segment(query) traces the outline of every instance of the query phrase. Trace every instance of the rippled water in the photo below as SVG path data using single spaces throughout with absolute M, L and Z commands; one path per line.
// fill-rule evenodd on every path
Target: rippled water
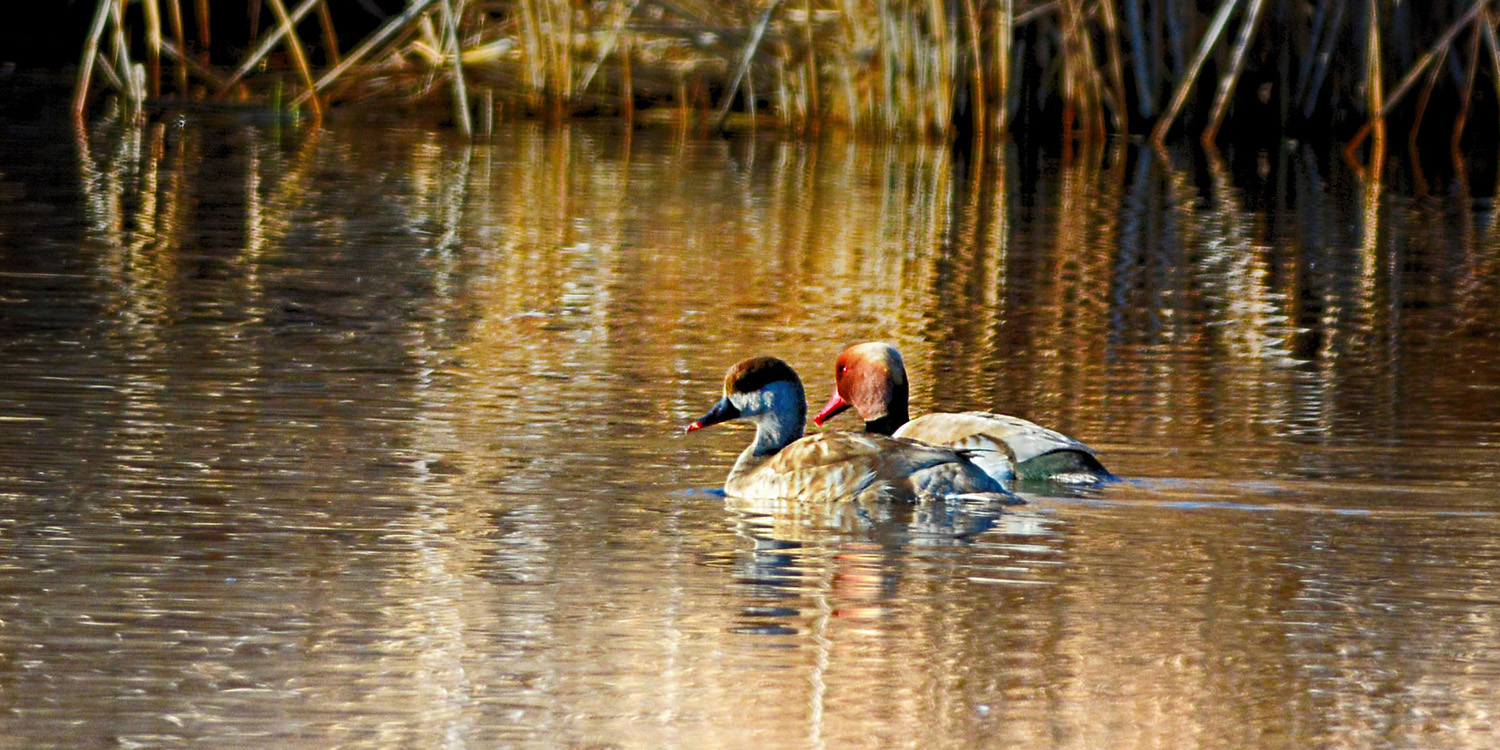
M 364 120 L 313 132 L 246 117 L 170 112 L 138 128 L 106 120 L 84 130 L 13 107 L 0 131 L 0 735 L 8 746 L 525 747 L 1494 747 L 1500 728 L 1500 245 L 1492 202 L 1455 188 L 1364 183 L 1341 162 L 1291 148 L 1241 172 L 1201 155 L 1158 156 L 1127 144 L 1065 164 L 1000 147 L 972 159 L 934 145 L 892 145 L 519 124 L 474 147 L 438 131 Z M 914 412 L 983 407 L 1025 416 L 1087 440 L 1127 482 L 1082 497 L 1043 497 L 998 516 L 934 520 L 901 514 L 854 524 L 739 511 L 714 491 L 749 434 L 735 427 L 682 435 L 681 426 L 716 400 L 724 367 L 753 353 L 782 355 L 823 399 L 840 348 L 873 337 L 900 345 L 914 381 Z

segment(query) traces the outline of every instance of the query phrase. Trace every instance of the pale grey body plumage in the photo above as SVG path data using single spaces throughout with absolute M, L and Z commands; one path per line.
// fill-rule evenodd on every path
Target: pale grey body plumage
M 1018 417 L 979 411 L 928 414 L 907 422 L 894 433 L 895 437 L 905 438 L 967 451 L 970 458 L 992 476 L 1004 479 L 1014 479 L 1017 465 L 1050 453 L 1061 451 L 1075 451 L 1093 456 L 1097 453 L 1088 446 L 1066 435 Z

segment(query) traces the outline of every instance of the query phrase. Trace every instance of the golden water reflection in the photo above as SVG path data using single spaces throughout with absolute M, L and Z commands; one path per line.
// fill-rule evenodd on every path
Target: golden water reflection
M 1490 746 L 1494 735 L 1498 537 L 1492 485 L 1500 460 L 1500 266 L 1491 206 L 1470 198 L 1405 197 L 1293 149 L 1260 182 L 1217 160 L 1119 148 L 1065 165 L 1007 152 L 979 161 L 934 144 L 880 145 L 518 126 L 481 145 L 418 129 L 282 131 L 245 121 L 133 126 L 105 123 L 67 139 L 72 199 L 47 212 L 9 199 L 0 213 L 4 341 L 0 495 L 10 501 L 0 611 L 0 729 L 18 741 L 158 745 L 260 740 L 279 746 L 866 746 L 1249 747 Z M 821 399 L 842 346 L 869 337 L 896 342 L 912 371 L 915 410 L 987 407 L 1054 425 L 1097 446 L 1127 483 L 1086 498 L 1037 498 L 1023 509 L 825 519 L 739 508 L 712 493 L 748 435 L 736 428 L 684 437 L 680 425 L 713 402 L 725 365 L 756 352 L 787 358 Z M 40 165 L 6 164 L 1 173 L 29 196 L 60 179 Z M 74 705 L 117 706 L 75 721 Z

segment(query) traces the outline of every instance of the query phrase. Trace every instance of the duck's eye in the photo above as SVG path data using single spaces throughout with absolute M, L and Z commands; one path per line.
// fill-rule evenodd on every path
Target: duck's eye
M 837 365 L 837 374 L 843 374 L 847 370 L 847 366 L 843 365 Z

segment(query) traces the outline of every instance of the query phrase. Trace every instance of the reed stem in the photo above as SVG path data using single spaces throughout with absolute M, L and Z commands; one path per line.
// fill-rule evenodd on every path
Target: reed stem
M 305 0 L 290 13 L 290 24 L 279 24 L 267 34 L 241 64 L 218 88 L 215 94 L 216 99 L 226 95 L 229 89 L 238 83 L 266 57 L 281 41 L 284 36 L 289 33 L 289 27 L 297 25 L 321 0 Z
M 315 82 L 305 53 L 299 37 L 296 33 L 293 22 L 286 9 L 282 0 L 268 0 L 281 26 L 288 50 L 308 90 L 314 93 L 310 98 L 315 117 L 320 121 L 322 117 L 322 107 L 314 89 Z
M 1011 109 L 1012 71 L 1012 56 L 1014 21 L 1014 0 L 999 0 L 999 14 L 996 24 L 994 62 L 996 70 L 997 90 L 996 105 L 998 109 L 995 120 L 997 129 L 1002 131 L 1008 129 L 1012 113 Z
M 185 46 L 185 34 L 180 0 L 169 0 L 169 20 L 172 30 L 172 35 L 179 50 Z M 179 59 L 176 66 L 178 94 L 185 97 L 188 92 L 188 66 L 185 60 Z
M 206 50 L 211 48 L 211 39 L 209 9 L 209 0 L 197 0 L 195 16 L 197 21 L 198 39 L 199 46 Z M 181 50 L 186 54 L 186 49 Z
M 1417 137 L 1440 72 L 1442 59 L 1438 58 L 1430 65 L 1427 78 L 1419 97 L 1415 117 L 1408 138 L 1409 149 L 1414 155 L 1417 150 Z
M 73 106 L 74 117 L 81 120 L 87 105 L 87 97 L 95 61 L 98 56 L 98 48 L 108 21 L 112 0 L 99 0 L 80 62 L 78 79 L 75 88 Z
M 163 39 L 162 48 L 163 54 L 184 67 L 213 88 L 218 89 L 227 87 L 227 81 L 221 77 L 211 68 L 186 55 L 172 42 Z
M 1239 0 L 1223 0 L 1189 67 L 1187 74 L 1180 82 L 1174 94 L 1172 101 L 1163 117 L 1158 121 L 1151 135 L 1152 140 L 1158 144 L 1163 144 L 1173 122 L 1180 112 L 1203 64 L 1225 27 L 1229 17 Z
M 328 65 L 337 65 L 340 60 L 339 42 L 331 13 L 328 7 L 327 0 L 319 0 L 316 10 L 318 14 L 320 26 L 323 33 L 323 41 L 326 53 L 326 60 Z
M 321 116 L 329 87 L 359 67 L 363 93 L 432 92 L 451 74 L 453 122 L 466 135 L 474 130 L 471 86 L 478 86 L 495 111 L 516 110 L 561 117 L 567 107 L 596 112 L 591 102 L 621 96 L 619 111 L 633 116 L 636 104 L 700 109 L 702 125 L 722 129 L 735 108 L 807 133 L 829 119 L 863 132 L 944 137 L 961 117 L 975 138 L 1038 113 L 1059 113 L 1065 141 L 1095 142 L 1144 120 L 1154 142 L 1161 144 L 1181 120 L 1210 142 L 1231 126 L 1238 84 L 1246 79 L 1266 81 L 1262 95 L 1278 117 L 1289 136 L 1346 121 L 1358 126 L 1349 149 L 1360 148 L 1398 106 L 1411 113 L 1418 132 L 1428 113 L 1452 116 L 1450 143 L 1457 144 L 1476 115 L 1494 108 L 1473 106 L 1483 63 L 1500 99 L 1500 43 L 1495 30 L 1497 0 L 1454 0 L 1433 10 L 1453 18 L 1436 27 L 1413 22 L 1419 6 L 1390 0 L 1302 0 L 1302 4 L 1219 0 L 1202 13 L 1196 0 L 1031 0 L 1023 10 L 1014 0 L 659 0 L 487 0 L 480 6 L 457 0 L 413 0 L 343 56 L 329 0 L 246 0 L 255 44 L 226 77 L 216 73 L 210 58 L 230 51 L 210 49 L 209 0 L 100 0 L 96 0 L 72 98 L 74 114 L 81 118 L 95 89 L 117 90 L 132 108 L 173 88 L 186 97 L 192 77 L 208 83 L 214 97 L 226 97 L 281 46 L 301 85 L 290 107 L 307 103 Z M 322 58 L 296 31 L 312 12 L 318 13 Z M 200 45 L 190 52 L 184 27 L 184 13 L 193 12 Z M 1404 71 L 1389 92 L 1382 82 L 1387 65 Z M 1278 40 L 1263 32 L 1267 5 L 1277 8 L 1272 25 Z M 175 63 L 175 81 L 162 82 L 163 55 Z M 1439 86 L 1440 66 L 1450 69 L 1455 86 Z M 1467 29 L 1466 53 L 1449 54 Z M 1231 21 L 1239 23 L 1232 44 L 1226 32 Z M 1416 102 L 1406 95 L 1425 80 Z
M 964 18 L 970 58 L 968 66 L 970 75 L 970 96 L 971 118 L 976 137 L 982 139 L 984 133 L 987 108 L 980 41 L 980 22 L 974 0 L 964 0 Z
M 1242 21 L 1238 38 L 1234 49 L 1229 73 L 1221 78 L 1210 118 L 1209 124 L 1201 136 L 1202 142 L 1207 143 L 1213 142 L 1223 120 L 1230 97 L 1243 70 L 1245 53 L 1251 37 L 1256 29 L 1264 4 L 1264 0 L 1251 0 L 1248 18 Z
M 142 76 L 137 76 L 129 52 L 129 46 L 124 36 L 123 15 L 123 0 L 107 0 L 110 8 L 113 53 L 117 76 L 121 83 L 122 93 L 131 109 L 138 113 L 145 100 Z
M 713 124 L 714 129 L 722 130 L 733 100 L 749 69 L 772 16 L 783 0 L 771 0 L 763 10 L 742 53 L 739 65 L 729 85 L 722 96 Z
M 1424 70 L 1445 55 L 1454 38 L 1486 9 L 1488 0 L 1479 0 L 1461 17 L 1449 26 L 1437 43 L 1415 62 L 1388 98 L 1381 91 L 1379 76 L 1380 62 L 1378 51 L 1379 47 L 1379 33 L 1375 17 L 1375 0 L 1371 0 L 1370 43 L 1368 58 L 1370 69 L 1370 96 L 1371 118 L 1358 132 L 1350 145 L 1351 149 L 1357 147 L 1372 130 L 1382 128 L 1384 119 L 1409 90 Z
M 413 0 L 403 13 L 390 19 L 339 63 L 317 80 L 309 90 L 305 91 L 293 102 L 293 106 L 299 106 L 307 100 L 336 80 L 366 55 L 378 48 L 381 44 L 427 10 L 435 0 Z
M 1133 52 L 1131 56 L 1135 80 L 1137 103 L 1137 113 L 1142 117 L 1150 117 L 1155 111 L 1155 94 L 1150 67 L 1147 62 L 1149 54 L 1145 38 L 1140 0 L 1126 0 L 1126 20 L 1130 30 L 1130 42 Z
M 1110 104 L 1113 126 L 1116 131 L 1123 132 L 1128 126 L 1126 108 L 1126 86 L 1124 80 L 1124 69 L 1120 44 L 1119 24 L 1113 4 L 1110 0 L 1100 0 L 1098 6 L 1102 14 L 1105 38 L 1106 52 L 1109 63 L 1110 81 L 1108 100 Z
M 452 0 L 441 0 L 441 8 L 444 24 L 444 45 L 447 55 L 451 55 L 453 69 L 452 76 L 453 103 L 455 119 L 462 135 L 467 138 L 472 137 L 473 129 L 467 93 L 467 88 L 462 65 L 462 51 L 457 34 L 458 22 L 459 18 L 452 4 Z
M 642 0 L 621 0 L 622 9 L 600 49 L 595 60 L 586 71 L 579 84 L 577 90 L 581 94 L 587 90 L 592 80 L 618 41 L 621 33 Z
M 140 0 L 146 27 L 147 79 L 151 98 L 159 98 L 161 94 L 161 66 L 160 62 L 162 34 L 159 0 Z

